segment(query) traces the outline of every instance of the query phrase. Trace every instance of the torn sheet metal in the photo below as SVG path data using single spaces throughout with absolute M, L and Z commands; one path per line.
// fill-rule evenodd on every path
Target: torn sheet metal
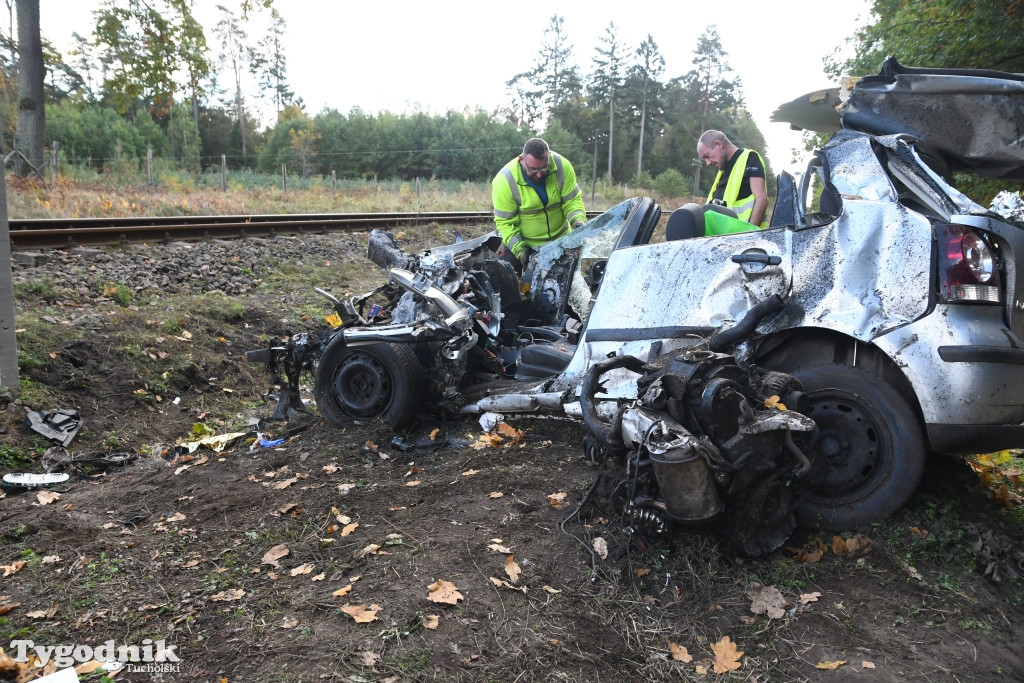
M 772 121 L 787 122 L 795 127 L 822 132 L 834 132 L 842 128 L 876 135 L 905 134 L 915 137 L 937 150 L 954 170 L 965 170 L 992 178 L 1024 179 L 1024 75 L 990 70 L 918 68 L 905 67 L 890 56 L 877 75 L 846 79 L 841 87 L 817 91 L 782 105 L 772 115 Z
M 82 422 L 76 410 L 61 409 L 48 411 L 29 412 L 27 416 L 29 428 L 56 443 L 65 447 L 71 442 L 82 426 Z

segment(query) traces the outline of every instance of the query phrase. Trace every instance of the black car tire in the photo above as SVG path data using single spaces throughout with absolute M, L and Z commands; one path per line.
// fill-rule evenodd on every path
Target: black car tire
M 917 490 L 924 470 L 926 451 L 922 428 L 916 412 L 902 394 L 887 381 L 864 368 L 841 365 L 817 365 L 788 369 L 800 381 L 809 399 L 808 416 L 815 420 L 819 428 L 820 452 L 830 463 L 822 483 L 796 508 L 797 521 L 804 527 L 835 530 L 850 529 L 879 520 L 893 513 L 905 504 Z
M 350 425 L 354 419 L 369 420 L 379 418 L 393 428 L 401 428 L 413 420 L 421 408 L 424 389 L 424 376 L 423 371 L 413 351 L 405 345 L 381 343 L 359 346 L 346 346 L 340 337 L 327 347 L 319 360 L 315 377 L 314 394 L 320 413 L 331 426 L 341 428 Z

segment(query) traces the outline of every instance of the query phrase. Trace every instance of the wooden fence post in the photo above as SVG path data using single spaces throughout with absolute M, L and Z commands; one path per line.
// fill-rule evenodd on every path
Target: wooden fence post
M 226 170 L 227 172 L 226 163 L 226 155 L 222 153 L 221 158 L 222 186 L 222 190 L 226 192 Z
M 282 169 L 282 185 L 283 191 L 287 192 L 287 168 L 286 164 L 282 164 L 281 171 Z
M 153 152 L 151 147 L 147 151 L 147 174 L 148 184 L 151 188 L 153 185 L 153 181 L 152 164 Z
M 52 152 L 52 177 L 55 182 L 58 178 L 58 173 L 59 145 L 58 141 L 54 140 L 52 144 L 53 151 Z
M 337 181 L 336 172 L 333 168 L 331 172 L 332 184 L 332 191 L 336 191 L 337 189 Z

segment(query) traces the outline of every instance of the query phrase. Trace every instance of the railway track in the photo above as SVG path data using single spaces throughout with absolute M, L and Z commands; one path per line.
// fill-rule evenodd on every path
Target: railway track
M 432 223 L 483 224 L 494 220 L 491 211 L 453 211 L 448 212 L 311 214 L 208 216 L 139 217 L 56 219 L 13 219 L 9 221 L 11 250 L 22 250 L 64 248 L 76 246 L 96 246 L 135 243 L 217 239 L 235 239 L 254 236 L 293 235 L 339 231 L 361 232 L 376 229 L 408 229 Z M 588 212 L 588 217 L 594 217 L 602 212 Z

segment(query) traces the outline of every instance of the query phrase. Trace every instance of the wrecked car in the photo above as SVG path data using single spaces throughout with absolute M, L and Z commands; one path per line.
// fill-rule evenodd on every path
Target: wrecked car
M 960 455 L 1024 446 L 1024 277 L 1019 268 L 1024 247 L 1024 225 L 983 208 L 954 188 L 953 171 L 966 170 L 997 178 L 1024 179 L 1024 76 L 987 71 L 910 69 L 890 59 L 877 76 L 847 81 L 843 89 L 810 95 L 780 108 L 774 119 L 834 133 L 799 178 L 783 172 L 769 229 L 716 235 L 723 217 L 691 204 L 670 214 L 664 242 L 651 241 L 663 211 L 651 198 L 633 198 L 539 250 L 521 280 L 497 258 L 497 234 L 413 255 L 404 254 L 385 233 L 371 237 L 369 256 L 390 271 L 387 284 L 348 301 L 334 301 L 337 327 L 321 335 L 301 333 L 250 356 L 269 365 L 279 398 L 277 418 L 298 410 L 298 375 L 313 372 L 316 406 L 331 425 L 378 417 L 399 428 L 427 409 L 456 413 L 549 414 L 573 417 L 587 423 L 589 451 L 627 451 L 630 485 L 619 505 L 653 521 L 711 519 L 724 507 L 748 505 L 743 516 L 767 527 L 745 550 L 760 553 L 797 521 L 808 527 L 845 529 L 871 522 L 898 510 L 914 493 L 924 470 L 926 452 Z M 779 409 L 788 394 L 794 411 Z

